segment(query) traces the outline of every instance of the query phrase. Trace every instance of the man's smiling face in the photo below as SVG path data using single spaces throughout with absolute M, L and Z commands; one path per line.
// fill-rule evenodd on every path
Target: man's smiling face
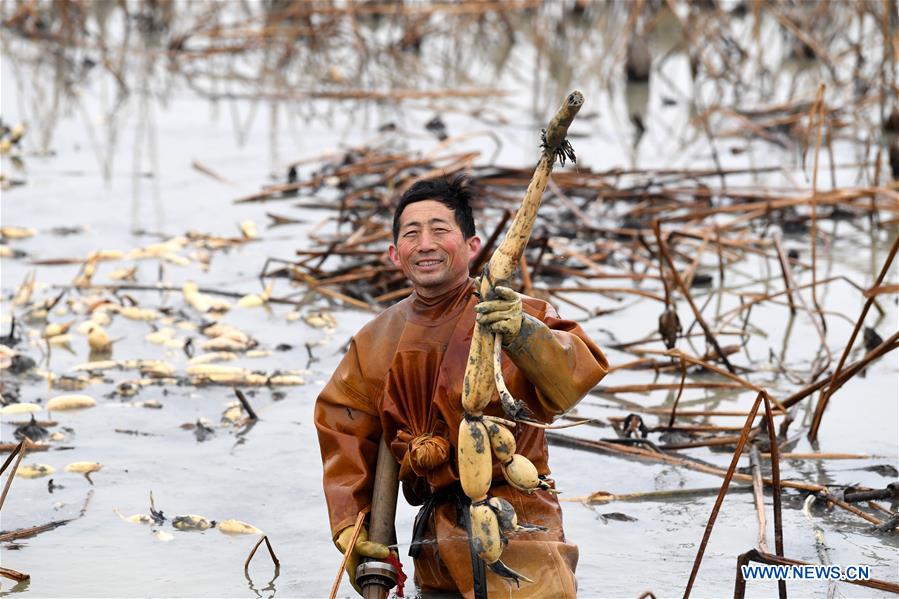
M 466 240 L 450 208 L 435 200 L 422 200 L 408 205 L 402 213 L 397 241 L 389 247 L 389 257 L 411 282 L 416 292 L 423 297 L 435 297 L 461 284 L 468 278 L 469 263 L 480 248 L 480 238 L 474 236 Z

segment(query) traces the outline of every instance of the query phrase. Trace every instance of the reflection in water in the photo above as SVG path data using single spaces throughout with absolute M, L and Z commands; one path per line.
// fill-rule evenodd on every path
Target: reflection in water
M 625 93 L 629 119 L 634 127 L 633 140 L 631 145 L 633 149 L 633 158 L 631 162 L 631 168 L 637 168 L 636 151 L 646 131 L 646 120 L 649 103 L 650 91 L 650 83 L 648 78 L 646 82 L 628 80 L 625 86 Z
M 701 129 L 718 104 L 777 103 L 805 93 L 822 79 L 838 83 L 828 93 L 839 93 L 839 83 L 851 69 L 858 102 L 872 100 L 884 45 L 875 43 L 878 6 L 855 7 L 839 2 L 815 7 L 757 4 L 750 15 L 738 5 L 730 12 L 681 3 L 673 13 L 667 2 L 623 3 L 543 2 L 434 4 L 403 3 L 341 4 L 274 1 L 255 3 L 69 1 L 64 3 L 3 3 L 3 47 L 18 83 L 21 115 L 34 124 L 39 152 L 49 152 L 60 115 L 74 111 L 81 116 L 106 181 L 112 177 L 115 149 L 128 116 L 135 114 L 132 156 L 133 199 L 136 206 L 149 183 L 157 226 L 162 217 L 155 180 L 143 181 L 146 173 L 159 177 L 155 112 L 166 108 L 175 90 L 186 88 L 211 101 L 216 112 L 223 102 L 232 116 L 237 144 L 244 144 L 261 102 L 268 102 L 269 153 L 272 173 L 282 173 L 278 141 L 286 130 L 297 136 L 296 118 L 333 122 L 337 112 L 351 124 L 365 118 L 372 100 L 383 109 L 390 103 L 495 116 L 497 88 L 517 92 L 502 104 L 522 101 L 534 119 L 541 122 L 570 88 L 577 87 L 600 104 L 624 98 L 634 130 L 634 151 L 650 125 L 648 84 L 652 73 L 660 97 L 687 98 L 697 103 Z M 89 85 L 100 88 L 98 107 L 84 105 L 81 93 Z M 690 87 L 679 87 L 689 72 Z M 138 210 L 131 207 L 135 227 Z
M 247 441 L 248 437 L 247 436 L 250 431 L 255 427 L 258 422 L 258 419 L 248 419 L 250 420 L 235 433 L 235 442 L 231 449 L 234 449 L 241 445 L 244 445 Z
M 270 599 L 276 596 L 277 590 L 275 586 L 275 582 L 280 574 L 280 566 L 275 566 L 273 577 L 268 582 L 265 586 L 258 590 L 249 574 L 248 570 L 244 571 L 245 576 L 249 590 L 258 598 L 263 598 Z
M 13 594 L 22 593 L 28 590 L 31 583 L 30 578 L 25 580 L 18 582 L 7 591 L 0 591 L 0 597 L 8 596 Z

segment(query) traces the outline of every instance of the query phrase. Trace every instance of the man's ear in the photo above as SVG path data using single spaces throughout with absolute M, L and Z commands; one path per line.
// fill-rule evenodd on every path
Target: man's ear
M 471 261 L 477 254 L 481 247 L 482 243 L 480 238 L 476 235 L 467 240 L 466 242 L 468 245 L 470 254 L 469 261 Z
M 399 259 L 398 250 L 394 244 L 390 244 L 388 248 L 388 254 L 391 261 L 396 267 L 402 269 L 401 264 Z

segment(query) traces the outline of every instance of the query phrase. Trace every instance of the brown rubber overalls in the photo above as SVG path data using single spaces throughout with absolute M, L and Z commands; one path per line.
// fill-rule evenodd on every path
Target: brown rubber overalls
M 474 324 L 474 287 L 470 281 L 444 295 L 427 301 L 415 294 L 384 311 L 359 331 L 334 374 L 317 399 L 315 413 L 323 464 L 324 490 L 329 511 L 332 538 L 354 522 L 359 511 L 370 509 L 376 458 L 382 433 L 399 463 L 404 495 L 412 505 L 419 505 L 428 498 L 451 496 L 458 485 L 455 442 L 461 414 L 461 390 Z M 608 371 L 608 361 L 577 323 L 560 319 L 550 304 L 527 296 L 522 299 L 524 316 L 520 334 L 505 348 L 502 363 L 504 377 L 512 396 L 525 402 L 536 419 L 548 422 L 576 404 Z M 576 592 L 577 546 L 565 542 L 560 507 L 554 495 L 540 490 L 528 496 L 506 485 L 498 464 L 494 464 L 492 495 L 508 499 L 514 505 L 519 521 L 546 527 L 546 532 L 508 533 L 509 543 L 500 559 L 509 567 L 536 582 L 520 584 L 513 597 L 574 597 Z M 415 560 L 415 582 L 422 591 L 456 591 L 472 597 L 472 566 L 466 532 L 459 524 L 456 501 L 440 500 L 429 516 L 422 553 Z M 518 452 L 531 459 L 540 474 L 549 474 L 547 447 L 542 429 L 520 425 L 514 430 Z M 489 595 L 508 596 L 508 582 L 487 570 Z M 503 416 L 497 397 L 485 413 Z

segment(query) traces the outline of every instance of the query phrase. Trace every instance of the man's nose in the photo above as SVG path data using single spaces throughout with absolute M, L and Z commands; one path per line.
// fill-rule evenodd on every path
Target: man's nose
M 419 244 L 418 251 L 430 251 L 436 249 L 436 244 L 434 238 L 429 232 L 423 231 L 420 236 L 419 240 Z

